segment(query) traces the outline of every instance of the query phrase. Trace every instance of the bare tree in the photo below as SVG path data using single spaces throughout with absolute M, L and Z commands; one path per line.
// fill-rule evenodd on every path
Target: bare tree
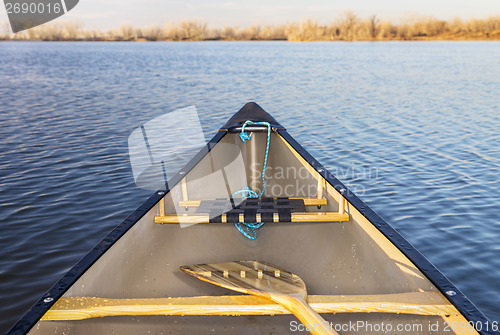
M 339 20 L 340 35 L 341 39 L 348 41 L 353 41 L 356 35 L 356 26 L 358 22 L 358 18 L 354 13 L 353 11 L 345 11 L 340 15 Z
M 222 39 L 232 40 L 236 38 L 236 29 L 238 28 L 234 28 L 226 25 L 222 31 L 221 36 Z
M 144 28 L 139 28 L 128 25 L 123 25 L 117 29 L 107 31 L 91 30 L 84 30 L 81 23 L 76 22 L 44 24 L 15 34 L 11 33 L 8 22 L 3 23 L 3 36 L 0 29 L 0 39 L 65 40 L 130 40 L 145 39 L 150 41 L 165 40 L 177 41 L 184 40 L 205 40 L 209 39 L 248 40 L 256 39 L 261 40 L 286 39 L 293 41 L 345 40 L 343 41 L 364 40 L 423 39 L 493 39 L 500 40 L 500 16 L 492 16 L 486 19 L 472 19 L 465 21 L 456 19 L 446 22 L 432 17 L 412 16 L 406 16 L 397 23 L 386 21 L 381 21 L 374 15 L 365 18 L 361 18 L 351 11 L 345 11 L 329 25 L 322 25 L 312 18 L 304 21 L 275 26 L 268 25 L 264 26 L 254 25 L 243 29 L 236 27 L 227 27 L 216 29 L 209 29 L 204 21 L 186 21 L 179 23 L 166 23 L 164 27 L 156 26 Z
M 127 25 L 122 25 L 119 30 L 119 36 L 118 34 L 119 39 L 124 40 L 132 40 L 136 38 L 136 31 L 133 26 Z
M 206 35 L 207 30 L 206 26 L 208 25 L 204 22 L 198 21 L 182 21 L 181 26 L 184 37 L 183 39 L 196 41 L 197 40 L 203 40 Z
M 368 18 L 369 22 L 369 28 L 370 36 L 372 39 L 376 39 L 378 35 L 379 31 L 379 21 L 376 15 L 372 15 Z
M 65 34 L 64 38 L 68 40 L 76 40 L 82 37 L 82 29 L 83 25 L 81 22 L 75 21 L 77 22 L 67 22 L 63 24 L 64 28 Z

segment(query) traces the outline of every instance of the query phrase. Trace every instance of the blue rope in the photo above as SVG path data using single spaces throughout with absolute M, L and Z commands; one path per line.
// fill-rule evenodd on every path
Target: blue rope
M 237 191 L 233 193 L 231 197 L 232 197 L 233 199 L 236 194 L 241 194 L 241 197 L 244 198 L 257 198 L 259 197 L 256 192 L 251 190 L 246 186 L 241 190 Z
M 242 198 L 261 198 L 263 195 L 266 187 L 265 182 L 265 172 L 267 164 L 269 148 L 270 141 L 271 125 L 267 122 L 255 122 L 248 120 L 243 124 L 241 132 L 239 135 L 242 141 L 245 143 L 249 140 L 251 140 L 251 134 L 245 132 L 245 127 L 252 124 L 259 125 L 264 125 L 268 127 L 267 134 L 267 140 L 266 149 L 263 168 L 262 173 L 262 182 L 263 186 L 260 195 L 246 186 L 240 190 L 233 193 L 231 197 L 233 198 L 235 195 L 240 194 Z M 246 237 L 253 240 L 257 238 L 256 230 L 264 225 L 264 222 L 256 223 L 258 222 L 251 223 L 241 222 L 243 223 L 236 222 L 238 223 L 234 223 L 235 227 Z

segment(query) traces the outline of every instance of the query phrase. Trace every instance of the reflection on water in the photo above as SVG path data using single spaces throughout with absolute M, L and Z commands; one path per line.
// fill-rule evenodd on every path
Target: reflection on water
M 0 126 L 0 297 L 0 330 L 6 330 L 64 273 L 151 193 L 135 186 L 128 160 L 127 139 L 133 129 L 166 112 L 190 105 L 197 105 L 207 138 L 247 101 L 257 101 L 288 129 L 317 159 L 335 172 L 380 214 L 392 224 L 449 277 L 491 319 L 500 320 L 497 303 L 500 299 L 500 219 L 500 190 L 498 186 L 500 171 L 500 103 L 498 99 L 500 70 L 498 42 L 346 43 L 206 42 L 202 43 L 0 43 Z

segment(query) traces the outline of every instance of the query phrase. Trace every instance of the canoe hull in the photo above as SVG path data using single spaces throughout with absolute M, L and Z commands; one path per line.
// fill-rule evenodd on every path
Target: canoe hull
M 230 222 L 191 225 L 184 228 L 177 224 L 156 224 L 155 217 L 161 214 L 160 201 L 166 212 L 195 214 L 195 210 L 179 206 L 180 199 L 210 199 L 224 197 L 231 193 L 229 182 L 222 188 L 218 171 L 225 170 L 223 178 L 245 183 L 252 189 L 261 189 L 261 177 L 253 170 L 263 166 L 266 132 L 255 128 L 250 143 L 244 144 L 237 135 L 241 120 L 251 118 L 252 108 L 258 108 L 252 105 L 243 108 L 238 117 L 231 120 L 236 123 L 223 127 L 202 151 L 176 176 L 169 183 L 171 189 L 157 192 L 112 232 L 41 299 L 25 317 L 12 329 L 11 333 L 47 334 L 71 332 L 107 334 L 113 331 L 123 334 L 135 334 L 143 332 L 180 334 L 189 333 L 237 332 L 243 328 L 248 334 L 287 333 L 296 325 L 297 330 L 303 329 L 292 315 L 241 315 L 237 317 L 220 315 L 131 315 L 95 318 L 76 321 L 38 321 L 60 297 L 98 297 L 110 299 L 154 299 L 172 297 L 224 296 L 230 294 L 226 289 L 206 284 L 181 272 L 179 266 L 188 264 L 221 262 L 246 259 L 264 260 L 296 273 L 306 282 L 309 295 L 328 296 L 366 296 L 364 308 L 331 312 L 321 316 L 338 327 L 352 327 L 347 330 L 340 328 L 339 332 L 352 332 L 354 322 L 357 335 L 388 331 L 395 334 L 408 334 L 408 329 L 397 330 L 400 326 L 416 325 L 412 333 L 435 334 L 445 333 L 447 322 L 489 322 L 472 303 L 411 245 L 309 154 L 274 119 L 267 167 L 265 197 L 317 197 L 319 190 L 328 203 L 315 211 L 338 213 L 342 191 L 349 222 L 269 222 L 258 230 L 258 239 L 250 240 L 241 235 Z M 384 308 L 381 303 L 371 309 L 369 302 L 376 297 L 382 299 L 412 293 L 430 292 L 436 297 L 423 302 L 438 308 L 424 316 Z M 242 158 L 244 174 L 235 157 Z M 411 300 L 397 302 L 401 305 L 411 305 Z M 238 148 L 235 156 L 226 148 Z M 389 328 L 376 330 L 383 323 Z

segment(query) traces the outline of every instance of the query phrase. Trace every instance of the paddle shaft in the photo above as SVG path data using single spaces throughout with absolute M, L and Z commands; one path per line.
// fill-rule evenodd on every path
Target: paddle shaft
M 307 304 L 303 297 L 297 296 L 278 294 L 271 294 L 270 299 L 271 300 L 279 304 L 288 310 L 299 319 L 309 332 L 314 335 L 340 335 L 334 330 L 333 330 L 329 323 L 326 321 Z

